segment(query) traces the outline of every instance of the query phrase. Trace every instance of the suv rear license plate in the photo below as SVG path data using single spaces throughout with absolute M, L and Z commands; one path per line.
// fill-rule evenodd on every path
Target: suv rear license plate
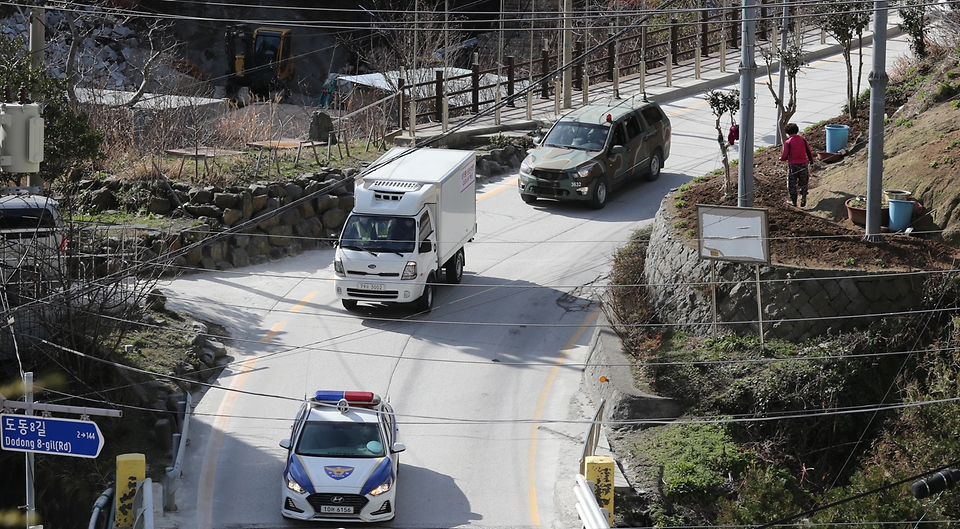
M 343 514 L 354 514 L 354 506 L 320 506 L 320 513 Z
M 384 290 L 384 284 L 375 284 L 359 283 L 357 288 L 361 290 L 371 290 L 380 291 Z

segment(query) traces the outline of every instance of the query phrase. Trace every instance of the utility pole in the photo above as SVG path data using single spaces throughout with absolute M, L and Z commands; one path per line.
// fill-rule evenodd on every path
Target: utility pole
M 29 51 L 31 58 L 31 65 L 35 68 L 43 68 L 45 63 L 44 55 L 45 41 L 45 12 L 44 8 L 38 6 L 32 8 L 30 12 Z M 42 176 L 33 173 L 28 175 L 28 185 L 42 188 L 43 184 Z M 32 454 L 27 456 L 32 460 Z
M 740 74 L 740 107 L 741 111 L 740 152 L 738 167 L 738 207 L 753 207 L 753 159 L 755 84 L 756 71 L 755 52 L 755 0 L 743 0 L 742 13 L 742 37 L 741 60 L 739 68 Z
M 572 22 L 573 0 L 563 0 L 564 21 L 563 42 L 563 107 L 566 109 L 572 108 L 572 69 L 571 65 L 572 59 Z
M 866 213 L 866 233 L 864 239 L 875 242 L 880 240 L 882 178 L 883 168 L 883 137 L 885 92 L 888 80 L 885 70 L 887 11 L 887 0 L 875 0 L 874 4 L 873 69 L 869 75 L 870 93 L 870 104 L 868 154 L 867 196 Z
M 34 523 L 36 515 L 34 479 L 34 453 L 26 452 L 26 513 L 27 527 L 30 528 Z M 28 406 L 33 404 L 33 372 L 25 372 L 23 376 L 25 402 Z M 33 415 L 33 409 L 26 409 L 25 415 Z

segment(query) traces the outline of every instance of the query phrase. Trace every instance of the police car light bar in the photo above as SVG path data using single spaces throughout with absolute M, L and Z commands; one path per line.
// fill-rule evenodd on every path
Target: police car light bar
M 373 406 L 380 403 L 380 397 L 371 392 L 347 391 L 321 390 L 317 390 L 315 395 L 312 401 L 335 404 L 345 399 L 350 405 L 369 406 Z

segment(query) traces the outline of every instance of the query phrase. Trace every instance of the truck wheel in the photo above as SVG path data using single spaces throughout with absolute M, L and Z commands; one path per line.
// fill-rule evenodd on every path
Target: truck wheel
M 663 163 L 661 150 L 657 149 L 653 154 L 650 159 L 647 175 L 647 181 L 654 181 L 658 179 L 660 175 Z
M 609 189 L 606 177 L 602 176 L 598 181 L 594 190 L 593 196 L 590 202 L 590 206 L 594 209 L 601 209 L 605 206 Z
M 434 273 L 432 271 L 428 277 L 423 293 L 416 302 L 416 308 L 418 312 L 427 312 L 431 311 L 434 299 L 435 291 L 436 287 L 435 282 L 436 281 Z
M 446 264 L 445 268 L 446 278 L 446 282 L 450 284 L 459 284 L 462 279 L 465 259 L 464 258 L 464 250 L 462 247 Z
M 349 311 L 352 311 L 356 309 L 359 303 L 355 300 L 346 299 L 342 299 L 342 304 L 345 309 Z
M 524 203 L 529 204 L 534 204 L 537 200 L 537 196 L 529 194 L 525 194 L 521 193 L 521 198 Z

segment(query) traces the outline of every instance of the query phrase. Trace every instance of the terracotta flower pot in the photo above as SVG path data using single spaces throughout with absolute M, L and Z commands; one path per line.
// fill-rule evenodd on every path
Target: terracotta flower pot
M 845 206 L 847 211 L 848 219 L 855 224 L 862 226 L 865 226 L 866 222 L 866 211 L 865 207 L 854 206 L 850 205 L 852 201 L 859 200 L 854 198 L 850 198 L 845 201 Z M 881 226 L 888 226 L 889 222 L 889 209 L 885 207 L 881 209 Z

